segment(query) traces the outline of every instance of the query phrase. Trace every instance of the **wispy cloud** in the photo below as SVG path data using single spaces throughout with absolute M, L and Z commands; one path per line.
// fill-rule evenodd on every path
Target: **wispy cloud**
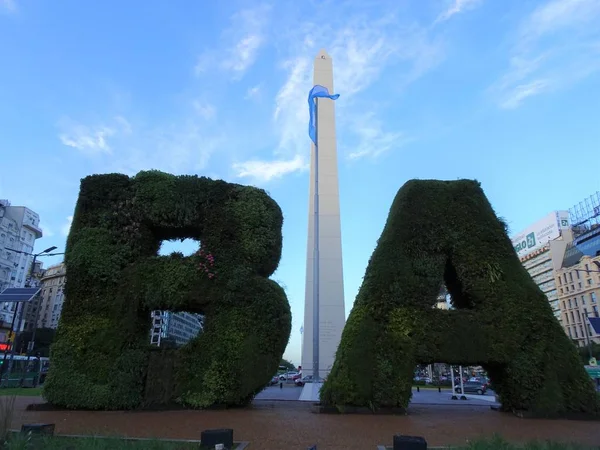
M 247 178 L 261 182 L 266 182 L 283 177 L 285 175 L 299 171 L 303 171 L 307 170 L 309 166 L 307 161 L 300 155 L 298 155 L 288 160 L 275 160 L 271 161 L 257 160 L 253 160 L 234 164 L 233 168 L 238 178 Z
M 198 100 L 194 100 L 192 104 L 194 109 L 200 116 L 206 120 L 209 120 L 215 117 L 216 111 L 215 107 L 211 104 Z
M 596 0 L 551 0 L 543 3 L 529 13 L 518 27 L 514 35 L 515 42 L 511 50 L 508 70 L 490 89 L 496 98 L 501 108 L 513 109 L 521 105 L 525 99 L 533 96 L 566 88 L 597 71 L 600 70 L 600 28 L 597 24 L 600 20 L 600 3 Z
M 4 11 L 5 12 L 12 13 L 17 11 L 17 5 L 15 1 L 16 0 L 0 0 L 0 12 Z
M 154 126 L 137 126 L 134 132 L 128 120 L 120 116 L 110 122 L 110 126 L 89 126 L 70 120 L 62 120 L 61 127 L 64 131 L 58 136 L 64 145 L 77 149 L 85 155 L 95 157 L 102 156 L 103 170 L 134 174 L 141 170 L 160 169 L 175 173 L 188 173 L 192 170 L 201 170 L 206 167 L 212 155 L 221 143 L 225 141 L 225 135 L 220 131 L 214 131 L 211 119 L 216 113 L 211 105 L 200 102 L 191 102 L 195 113 L 185 117 L 178 117 L 171 123 L 160 123 Z
M 262 85 L 258 84 L 249 88 L 246 92 L 245 99 L 255 99 L 259 97 L 262 89 Z
M 480 4 L 482 0 L 451 0 L 451 3 L 445 11 L 438 16 L 433 25 L 449 20 L 453 16 L 460 13 L 474 8 Z
M 43 233 L 43 237 L 50 237 L 54 236 L 54 234 L 53 230 L 48 227 L 44 224 L 40 222 L 39 224 L 39 228 L 41 229 Z
M 235 80 L 241 79 L 246 71 L 253 65 L 257 58 L 260 49 L 266 41 L 265 31 L 269 18 L 270 6 L 262 4 L 255 7 L 237 12 L 231 19 L 231 25 L 223 34 L 222 39 L 228 43 L 224 53 L 220 50 L 217 54 L 213 51 L 208 51 L 199 56 L 194 72 L 198 75 L 205 73 L 207 69 L 217 63 L 218 67 L 230 73 Z
M 117 121 L 110 125 L 96 125 L 90 126 L 79 123 L 70 119 L 62 119 L 59 125 L 61 131 L 59 134 L 60 141 L 66 146 L 74 148 L 86 154 L 92 155 L 105 153 L 109 155 L 112 151 L 109 142 L 110 138 L 115 136 L 122 125 Z
M 382 123 L 376 118 L 374 113 L 367 113 L 355 119 L 353 129 L 354 134 L 358 136 L 358 143 L 348 155 L 351 160 L 361 159 L 367 157 L 375 158 L 391 150 L 396 150 L 415 140 L 402 132 L 395 132 L 385 131 Z
M 61 228 L 61 233 L 63 236 L 67 236 L 69 235 L 73 219 L 73 216 L 68 216 L 65 222 Z
M 394 10 L 386 10 L 378 16 L 366 16 L 357 8 L 350 8 L 341 20 L 332 19 L 331 11 L 324 9 L 314 15 L 312 20 L 293 25 L 287 24 L 288 40 L 281 44 L 285 48 L 280 66 L 286 73 L 286 78 L 276 95 L 273 117 L 278 143 L 274 153 L 275 159 L 273 167 L 284 168 L 286 173 L 304 169 L 304 165 L 297 162 L 306 160 L 310 147 L 306 133 L 307 113 L 306 95 L 312 84 L 313 61 L 320 48 L 325 48 L 334 60 L 334 71 L 335 91 L 343 95 L 335 104 L 338 111 L 338 128 L 345 126 L 345 107 L 361 108 L 361 95 L 367 93 L 379 81 L 383 71 L 389 68 L 395 68 L 396 79 L 390 89 L 401 90 L 439 64 L 444 59 L 443 43 L 428 33 L 427 28 L 410 23 L 404 23 Z M 404 134 L 385 129 L 379 122 L 376 127 L 364 131 L 364 135 L 369 134 L 372 143 L 378 143 L 381 147 L 379 151 L 365 142 L 351 154 L 351 158 L 356 158 L 379 155 L 401 142 Z M 252 161 L 249 167 L 261 169 L 268 164 L 264 161 L 259 165 Z M 281 165 L 281 161 L 295 161 L 296 164 Z M 244 167 L 248 173 L 248 168 L 238 163 L 236 167 Z

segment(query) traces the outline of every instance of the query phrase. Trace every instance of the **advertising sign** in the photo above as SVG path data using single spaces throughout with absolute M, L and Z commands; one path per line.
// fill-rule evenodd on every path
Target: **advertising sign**
M 569 215 L 568 211 L 554 211 L 543 218 L 520 233 L 510 238 L 519 257 L 524 256 L 534 251 L 538 248 L 544 245 L 551 240 L 559 238 L 561 229 L 569 228 Z

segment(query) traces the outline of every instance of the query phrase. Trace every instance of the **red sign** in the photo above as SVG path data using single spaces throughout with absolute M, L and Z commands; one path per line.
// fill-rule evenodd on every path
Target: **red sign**
M 9 351 L 11 349 L 11 345 L 7 343 L 0 343 L 0 351 Z

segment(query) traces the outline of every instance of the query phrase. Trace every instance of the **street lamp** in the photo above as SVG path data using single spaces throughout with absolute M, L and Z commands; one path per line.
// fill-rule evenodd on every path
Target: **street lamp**
M 40 252 L 35 254 L 19 250 L 6 248 L 6 250 L 30 256 L 34 256 L 30 267 L 28 273 L 25 286 L 27 288 L 31 288 L 31 281 L 33 277 L 36 261 L 39 256 L 51 256 L 64 255 L 64 253 L 50 253 L 58 248 L 56 246 L 52 246 Z M 35 321 L 32 334 L 31 340 L 28 344 L 28 354 L 27 365 L 28 367 L 31 352 L 30 347 L 32 351 L 35 340 L 35 336 L 37 327 L 37 317 L 39 313 L 39 308 L 37 308 Z M 19 312 L 19 304 L 17 303 L 11 324 L 11 335 L 14 335 L 14 329 L 16 318 Z M 18 324 L 18 329 L 20 328 L 23 317 L 24 306 L 21 306 L 20 316 Z M 11 356 L 14 355 L 15 345 L 15 339 L 13 339 L 10 352 L 11 352 Z M 3 363 L 0 373 L 4 372 L 4 365 Z M 4 359 L 6 359 L 6 351 L 5 355 Z

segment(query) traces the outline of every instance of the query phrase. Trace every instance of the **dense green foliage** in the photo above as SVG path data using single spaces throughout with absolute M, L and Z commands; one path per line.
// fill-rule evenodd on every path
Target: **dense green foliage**
M 277 269 L 282 249 L 282 214 L 278 205 L 263 190 L 194 176 L 175 176 L 156 171 L 146 171 L 131 178 L 121 174 L 94 175 L 83 179 L 67 245 L 65 260 L 68 272 L 66 299 L 51 356 L 52 361 L 43 394 L 50 403 L 71 408 L 109 409 L 135 408 L 170 393 L 168 400 L 175 400 L 192 407 L 246 404 L 268 382 L 277 369 L 288 341 L 291 327 L 291 314 L 285 293 L 279 285 L 268 278 Z M 205 314 L 204 332 L 178 350 L 160 349 L 158 356 L 149 347 L 150 311 L 155 309 Z M 156 256 L 163 240 L 193 238 L 200 242 L 200 251 L 189 257 L 176 253 L 169 256 Z M 161 393 L 152 393 L 147 384 L 161 387 Z M 156 380 L 159 373 L 165 374 L 166 380 Z M 153 370 L 147 370 L 151 358 Z
M 541 415 L 551 415 L 574 412 L 598 413 L 598 399 L 589 376 L 585 372 L 576 349 L 554 317 L 549 303 L 519 261 L 502 221 L 498 219 L 478 183 L 470 180 L 448 181 L 423 181 L 411 180 L 402 187 L 395 198 L 385 227 L 367 267 L 365 277 L 345 327 L 332 370 L 321 391 L 321 400 L 326 406 L 407 407 L 410 400 L 414 368 L 418 364 L 442 362 L 458 365 L 482 365 L 487 372 L 504 408 L 508 410 L 522 410 Z M 434 308 L 442 283 L 448 287 L 455 309 L 447 311 Z

